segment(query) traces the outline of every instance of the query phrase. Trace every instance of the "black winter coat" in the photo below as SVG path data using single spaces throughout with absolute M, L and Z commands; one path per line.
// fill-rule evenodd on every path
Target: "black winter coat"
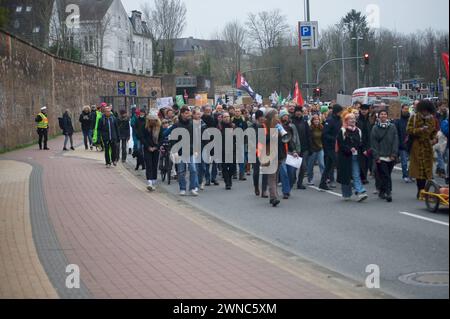
M 403 151 L 407 151 L 407 147 L 405 143 L 407 135 L 407 128 L 410 117 L 408 116 L 406 117 L 402 116 L 402 117 L 394 122 L 395 126 L 396 126 L 398 135 L 399 143 L 399 150 Z
M 362 143 L 361 130 L 357 128 L 355 131 L 341 129 L 337 136 L 337 144 L 338 148 L 337 159 L 337 182 L 343 185 L 350 185 L 352 180 L 352 157 L 353 155 L 351 149 L 354 148 L 358 151 L 358 155 L 365 151 Z
M 153 134 L 154 133 L 148 130 L 146 128 L 143 133 L 142 143 L 143 143 L 145 153 L 146 152 L 150 152 L 149 149 L 150 147 L 154 147 L 158 149 L 155 152 L 159 151 L 163 141 L 163 133 L 162 128 L 160 131 L 156 143 Z
M 231 123 L 228 124 L 222 123 L 220 129 L 222 136 L 222 163 L 226 163 L 227 153 L 229 158 L 230 157 L 232 156 L 232 162 L 236 164 L 236 138 L 233 134 L 233 141 L 232 154 L 228 154 L 231 152 L 227 152 L 226 145 L 226 138 L 227 134 L 226 133 L 228 129 L 233 129 L 233 124 Z
M 373 127 L 370 122 L 369 117 L 365 118 L 361 114 L 357 122 L 357 127 L 361 130 L 362 136 L 362 141 L 363 145 L 366 150 L 370 149 L 371 145 L 371 135 L 372 127 Z
M 105 142 L 111 142 L 109 141 L 118 142 L 119 140 L 119 131 L 117 119 L 112 115 L 108 118 L 104 115 L 103 116 L 99 122 L 98 128 L 98 132 L 101 137 L 102 137 L 104 143 Z
M 296 126 L 300 140 L 301 148 L 302 152 L 307 152 L 305 151 L 311 152 L 311 148 L 312 138 L 309 124 L 308 123 L 305 119 L 304 117 L 298 118 L 299 117 L 295 117 L 292 119 L 292 123 Z
M 95 124 L 93 125 L 93 122 L 95 122 L 95 113 L 91 112 L 87 113 L 83 112 L 80 114 L 79 121 L 81 123 L 81 127 L 83 131 L 88 131 L 93 129 L 93 126 L 95 127 Z
M 124 139 L 126 140 L 130 139 L 130 121 L 128 117 L 123 117 L 125 118 L 119 118 L 118 121 L 119 133 L 120 139 Z
M 342 122 L 340 117 L 332 114 L 327 120 L 325 123 L 322 138 L 323 143 L 323 147 L 325 151 L 333 152 L 335 151 L 336 141 L 337 136 L 340 131 L 342 126 Z
M 74 130 L 71 118 L 68 113 L 64 113 L 62 120 L 62 123 L 63 135 L 72 135 L 74 132 Z

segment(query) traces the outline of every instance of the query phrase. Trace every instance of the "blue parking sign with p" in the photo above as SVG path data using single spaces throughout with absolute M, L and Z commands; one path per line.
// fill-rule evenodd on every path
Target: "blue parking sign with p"
M 311 37 L 312 35 L 312 27 L 310 26 L 301 26 L 301 36 L 304 37 Z

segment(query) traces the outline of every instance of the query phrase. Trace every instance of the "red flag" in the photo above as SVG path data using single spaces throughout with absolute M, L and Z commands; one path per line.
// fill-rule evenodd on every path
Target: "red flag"
M 442 53 L 442 58 L 444 62 L 445 68 L 447 73 L 447 77 L 448 79 L 450 75 L 449 74 L 449 53 Z
M 304 105 L 304 100 L 301 92 L 299 87 L 298 80 L 295 85 L 295 91 L 293 100 L 297 105 L 302 106 Z

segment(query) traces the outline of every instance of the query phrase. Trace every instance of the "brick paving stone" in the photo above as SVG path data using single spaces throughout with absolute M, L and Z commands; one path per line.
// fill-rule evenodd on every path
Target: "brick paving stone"
M 102 299 L 107 298 L 245 298 L 337 298 L 338 296 L 301 278 L 266 260 L 252 254 L 178 212 L 180 203 L 174 201 L 169 205 L 162 204 L 159 193 L 149 194 L 142 183 L 134 177 L 121 165 L 113 169 L 106 169 L 102 161 L 102 153 L 86 152 L 80 148 L 63 156 L 58 151 L 40 152 L 33 147 L 4 155 L 9 158 L 21 161 L 33 157 L 32 162 L 42 168 L 42 188 L 45 199 L 45 206 L 59 249 L 59 253 L 63 253 L 67 263 L 74 263 L 80 265 L 82 282 L 91 297 Z M 31 287 L 37 290 L 43 275 L 31 276 L 25 277 L 32 281 Z M 63 139 L 59 138 L 49 142 L 51 150 L 59 149 Z M 0 265 L 7 265 L 3 255 L 10 250 L 0 246 Z M 61 260 L 54 260 L 55 266 L 65 266 Z M 46 230 L 37 224 L 34 232 Z M 80 135 L 75 135 L 76 144 L 81 142 Z M 50 247 L 55 244 L 50 238 L 47 243 Z M 31 285 L 25 278 L 21 285 Z M 22 291 L 22 286 L 10 288 Z M 45 254 L 44 259 L 53 257 Z M 9 287 L 17 282 L 10 281 Z M 11 207 L 17 211 L 20 207 Z M 7 240 L 9 246 L 12 240 Z

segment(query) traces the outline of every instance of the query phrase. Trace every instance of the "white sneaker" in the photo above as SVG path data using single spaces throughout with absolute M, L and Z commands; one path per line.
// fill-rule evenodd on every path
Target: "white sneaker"
M 315 185 L 314 182 L 308 182 L 307 185 L 310 186 L 314 186 Z
M 368 199 L 368 195 L 365 193 L 361 194 L 358 196 L 358 202 L 360 202 L 360 203 Z
M 409 178 L 404 178 L 404 182 L 407 184 L 413 183 L 411 182 L 413 181 Z
M 200 186 L 200 190 L 203 190 L 201 191 L 205 190 L 205 182 L 203 182 Z
M 195 189 L 191 191 L 191 195 L 195 197 L 199 196 L 198 190 Z
M 186 191 L 180 191 L 179 195 L 182 196 L 186 196 Z

